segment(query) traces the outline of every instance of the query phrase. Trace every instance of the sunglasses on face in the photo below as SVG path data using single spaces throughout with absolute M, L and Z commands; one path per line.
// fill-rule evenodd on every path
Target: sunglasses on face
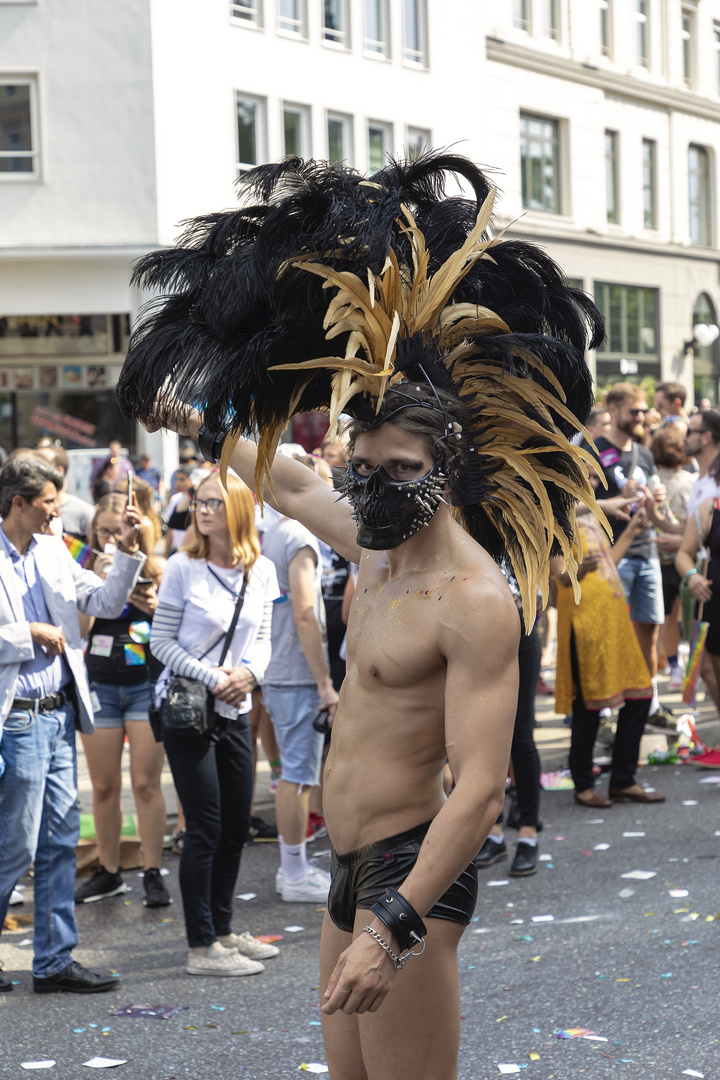
M 644 416 L 650 411 L 646 408 L 632 408 L 628 410 L 631 415 L 636 416 Z

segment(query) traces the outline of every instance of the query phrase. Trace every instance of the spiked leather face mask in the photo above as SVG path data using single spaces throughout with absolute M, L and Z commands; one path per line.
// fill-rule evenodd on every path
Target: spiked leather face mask
M 351 501 L 358 527 L 357 544 L 364 548 L 374 550 L 387 550 L 396 548 L 430 521 L 438 507 L 447 479 L 441 468 L 441 463 L 437 461 L 423 477 L 407 481 L 394 481 L 382 466 L 377 466 L 368 477 L 361 477 L 349 463 L 344 484 L 344 492 Z

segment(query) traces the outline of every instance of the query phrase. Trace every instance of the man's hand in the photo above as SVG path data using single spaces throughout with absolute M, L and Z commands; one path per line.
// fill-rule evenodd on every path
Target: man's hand
M 46 653 L 48 657 L 55 657 L 64 653 L 65 649 L 65 637 L 62 629 L 51 624 L 35 622 L 29 624 L 30 631 L 33 642 L 41 647 Z
M 328 983 L 321 1012 L 325 1015 L 331 1015 L 340 1010 L 348 1015 L 367 1012 L 376 1012 L 392 986 L 396 973 L 393 963 L 389 956 L 369 934 L 361 933 L 340 956 Z M 399 949 L 385 926 L 376 919 L 368 924 L 378 923 L 378 931 L 397 955 Z
M 329 722 L 331 725 L 334 719 L 338 701 L 338 695 L 334 688 L 329 675 L 328 678 L 317 684 L 317 692 L 321 702 L 321 711 L 327 711 L 329 715 Z
M 221 667 L 215 669 L 226 674 L 227 678 L 220 686 L 211 691 L 218 699 L 236 707 L 241 704 L 246 695 L 256 688 L 256 682 L 254 677 L 247 667 L 234 668 L 228 667 Z

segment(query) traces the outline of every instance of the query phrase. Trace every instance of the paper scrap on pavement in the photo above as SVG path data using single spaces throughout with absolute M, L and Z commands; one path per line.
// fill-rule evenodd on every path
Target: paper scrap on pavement
M 606 843 L 600 843 L 594 846 L 594 850 L 602 851 L 610 849 L 610 844 Z
M 544 853 L 539 855 L 539 860 L 542 861 L 552 861 L 552 855 L 550 854 Z
M 720 775 L 713 775 L 711 776 L 706 776 L 699 780 L 699 783 L 704 784 L 720 784 Z M 22 888 L 19 885 L 18 888 Z
M 630 888 L 625 888 L 620 891 L 618 895 L 622 898 L 628 898 L 634 896 L 634 890 Z
M 683 806 L 694 806 L 698 805 L 698 804 L 697 800 L 683 800 L 682 803 Z
M 669 895 L 674 898 L 679 898 L 684 897 L 689 895 L 689 891 L 686 889 L 669 889 Z
M 585 1039 L 597 1041 L 608 1042 L 608 1039 L 609 1038 L 589 1033 L 582 1036 Z
M 319 1063 L 302 1063 L 299 1067 L 300 1070 L 312 1073 L 326 1073 L 329 1071 L 327 1066 Z
M 83 1063 L 84 1066 L 92 1068 L 109 1068 L 118 1066 L 124 1064 L 126 1064 L 128 1059 L 116 1059 L 101 1057 L 97 1056 Z
M 688 1070 L 683 1070 L 683 1075 L 686 1075 L 699 1078 L 703 1078 L 704 1074 L 698 1071 L 690 1069 L 686 1069 Z
M 284 927 L 285 932 L 295 933 L 303 931 L 305 927 L 298 925 L 293 925 Z
M 512 1074 L 520 1072 L 520 1065 L 513 1063 L 508 1063 L 504 1064 L 498 1064 L 499 1074 Z
M 257 894 L 254 892 L 247 892 L 249 893 L 237 894 L 237 898 L 244 901 L 248 901 L 256 898 Z
M 539 915 L 532 917 L 532 921 L 536 923 L 541 922 L 547 922 L 554 921 L 554 915 Z
M 169 1019 L 182 1012 L 187 1011 L 189 1007 L 185 1006 L 180 1006 L 172 1007 L 161 1005 L 130 1004 L 130 1005 L 114 1010 L 109 1011 L 109 1015 L 118 1016 L 125 1016 L 133 1018 L 146 1018 Z
M 643 837 L 647 834 L 643 831 L 624 831 L 622 835 L 625 837 Z
M 486 883 L 488 887 L 499 886 L 504 886 L 509 884 L 509 879 L 500 879 L 496 880 L 493 880 Z
M 39 1061 L 29 1061 L 21 1063 L 21 1067 L 26 1070 L 43 1069 L 47 1069 L 51 1068 L 56 1064 L 56 1060 L 43 1060 Z
M 643 880 L 647 880 L 657 875 L 657 872 L 653 871 L 639 870 L 634 870 L 623 874 L 620 876 L 625 879 Z

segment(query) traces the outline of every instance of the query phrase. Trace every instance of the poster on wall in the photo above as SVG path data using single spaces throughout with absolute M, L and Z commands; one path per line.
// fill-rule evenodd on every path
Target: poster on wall
M 14 382 L 13 389 L 17 391 L 28 390 L 32 390 L 35 384 L 34 379 L 35 372 L 33 368 L 13 368 Z
M 58 382 L 58 371 L 57 367 L 41 367 L 39 370 L 39 385 L 40 389 L 53 389 L 57 388 Z
M 5 371 L 0 371 L 0 390 L 9 389 L 10 383 L 9 372 Z
M 83 384 L 83 367 L 80 365 L 67 365 L 62 368 L 62 383 L 63 387 L 78 388 Z
M 87 387 L 92 388 L 98 388 L 105 387 L 107 383 L 106 368 L 103 366 L 89 365 L 86 370 Z

